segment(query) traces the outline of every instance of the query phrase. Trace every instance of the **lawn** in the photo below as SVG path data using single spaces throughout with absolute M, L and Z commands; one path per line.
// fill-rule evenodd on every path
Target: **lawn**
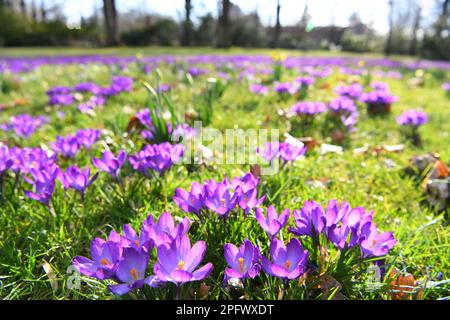
M 450 80 L 450 65 L 430 65 L 423 68 L 406 67 L 415 59 L 395 57 L 395 65 L 377 56 L 346 55 L 348 60 L 335 53 L 285 51 L 287 59 L 279 52 L 267 50 L 168 49 L 164 48 L 62 49 L 0 49 L 0 125 L 0 140 L 6 147 L 1 148 L 0 269 L 0 299 L 169 299 L 178 298 L 195 299 L 332 299 L 382 299 L 403 298 L 438 299 L 450 297 L 450 236 L 447 215 L 429 204 L 421 180 L 404 172 L 412 157 L 437 152 L 444 163 L 450 161 L 450 94 L 441 86 Z M 211 157 L 192 164 L 173 163 L 163 170 L 149 169 L 137 170 L 130 159 L 146 146 L 162 143 L 168 134 L 154 123 L 170 122 L 172 129 L 181 122 L 194 127 L 194 120 L 203 121 L 203 131 L 213 127 L 223 134 L 229 129 L 277 129 L 283 142 L 285 132 L 296 138 L 311 137 L 317 146 L 283 165 L 276 174 L 260 176 L 254 187 L 259 197 L 266 197 L 260 205 L 263 212 L 272 204 L 279 214 L 287 207 L 291 212 L 289 221 L 275 237 L 286 243 L 298 241 L 309 254 L 307 261 L 299 261 L 299 274 L 291 279 L 270 273 L 261 259 L 255 262 L 261 270 L 254 278 L 248 276 L 236 281 L 224 279 L 227 262 L 224 256 L 224 245 L 229 242 L 239 248 L 245 239 L 258 246 L 262 256 L 269 256 L 271 241 L 256 217 L 256 205 L 244 214 L 242 205 L 236 204 L 224 214 L 211 204 L 204 204 L 199 214 L 187 212 L 173 198 L 179 188 L 189 191 L 193 182 L 204 184 L 207 179 L 218 181 L 244 176 L 252 169 L 248 162 L 214 163 L 222 154 L 214 149 Z M 192 244 L 204 240 L 206 250 L 199 267 L 211 262 L 215 267 L 206 277 L 177 286 L 167 280 L 156 288 L 146 285 L 119 296 L 112 293 L 107 287 L 123 280 L 101 279 L 96 275 L 78 277 L 71 261 L 77 256 L 91 257 L 91 240 L 97 237 L 106 239 L 112 230 L 122 233 L 124 223 L 138 231 L 150 213 L 157 219 L 164 212 L 170 212 L 177 225 L 186 215 L 190 221 L 188 235 Z M 340 248 L 332 238 L 329 223 L 321 229 L 314 222 L 312 235 L 295 235 L 288 229 L 298 227 L 293 210 L 305 208 L 305 201 L 314 200 L 326 210 L 331 199 L 374 212 L 372 224 L 382 232 L 392 232 L 398 243 L 382 254 L 365 254 L 362 223 L 351 230 L 361 238 L 356 245 Z M 397 97 L 389 114 L 370 116 L 363 100 L 355 97 L 352 112 L 342 107 L 334 113 L 329 103 L 338 97 L 335 86 L 359 83 L 364 92 L 377 91 L 370 86 L 378 82 L 386 83 L 388 94 Z M 50 182 L 50 199 L 48 205 L 28 197 L 26 190 L 39 194 L 39 173 L 49 173 L 42 161 L 55 165 L 63 172 L 71 165 L 91 168 L 91 177 L 98 172 L 97 178 L 82 193 L 62 184 L 63 174 L 55 174 Z M 415 145 L 395 119 L 411 108 L 424 111 L 429 120 L 418 128 L 422 143 Z M 128 156 L 117 179 L 94 165 L 92 158 L 101 158 L 103 151 L 109 150 L 116 155 L 122 148 Z M 164 248 L 133 249 L 129 243 L 122 250 L 145 256 L 146 276 L 153 275 L 155 261 L 162 264 Z M 75 134 L 80 129 L 99 129 L 100 136 L 87 143 L 69 141 L 58 150 L 53 144 L 58 138 Z M 98 88 L 110 88 L 114 75 L 134 80 L 131 86 L 120 82 L 115 94 L 73 89 L 80 83 L 94 83 Z M 394 269 L 398 275 L 413 274 L 412 293 L 393 294 Z M 324 103 L 325 110 L 309 116 L 300 112 L 290 115 L 289 110 L 300 101 Z M 11 121 L 12 117 L 24 114 L 45 119 L 30 132 L 18 132 L 29 120 Z M 26 147 L 40 148 L 55 156 L 44 160 L 17 154 Z M 144 133 L 151 127 L 135 113 L 150 107 L 157 111 L 147 119 L 154 124 L 150 136 Z M 374 262 L 382 265 L 380 281 L 374 284 L 371 278 Z M 275 90 L 278 83 L 288 83 L 294 87 L 293 92 L 281 93 Z M 46 94 L 50 90 L 61 86 L 72 88 L 70 93 Z M 58 57 L 71 56 L 71 62 L 38 58 L 46 56 Z M 248 90 L 255 83 L 262 84 L 268 93 Z M 301 86 L 298 77 L 313 78 L 313 84 Z M 341 115 L 357 118 L 353 125 L 344 124 Z M 322 152 L 328 145 L 339 146 L 338 152 Z M 92 96 L 105 98 L 102 103 L 87 102 Z M 167 244 L 171 251 L 180 236 L 175 236 Z M 223 194 L 219 196 L 218 207 L 228 201 Z M 73 100 L 62 102 L 54 96 L 68 96 Z M 93 54 L 99 57 L 94 60 L 77 57 Z M 228 184 L 233 199 L 239 191 Z M 333 225 L 342 231 L 345 219 Z M 293 262 L 286 259 L 284 266 L 287 271 Z M 195 144 L 187 142 L 185 148 L 196 149 Z M 396 145 L 400 151 L 382 150 Z M 208 196 L 217 200 L 216 193 L 213 189 Z M 162 84 L 170 85 L 170 90 L 163 92 Z M 255 156 L 263 167 L 263 156 Z M 184 266 L 185 260 L 178 262 L 179 270 Z M 61 149 L 74 147 L 74 152 Z M 123 233 L 128 242 L 133 238 Z M 248 149 L 252 141 L 243 144 Z

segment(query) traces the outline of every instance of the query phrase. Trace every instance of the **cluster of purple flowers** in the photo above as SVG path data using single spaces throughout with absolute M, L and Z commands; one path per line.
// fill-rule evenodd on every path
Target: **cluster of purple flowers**
M 125 76 L 114 76 L 111 81 L 111 85 L 107 87 L 102 87 L 92 82 L 82 82 L 77 84 L 73 89 L 68 87 L 58 86 L 54 87 L 47 91 L 47 95 L 49 96 L 49 105 L 71 105 L 76 101 L 72 92 L 87 93 L 91 94 L 89 99 L 78 106 L 79 110 L 84 113 L 88 113 L 98 106 L 102 106 L 106 103 L 106 99 L 124 92 L 131 92 L 133 85 L 133 79 Z
M 161 175 L 163 175 L 165 171 L 169 170 L 173 165 L 179 163 L 184 153 L 184 147 L 180 144 L 173 145 L 167 142 L 163 142 L 165 143 L 150 145 L 145 145 L 142 150 L 135 154 L 129 156 L 129 161 L 133 168 L 147 177 L 149 176 L 149 170 L 153 170 L 157 172 Z
M 302 209 L 292 211 L 297 227 L 289 228 L 290 232 L 297 236 L 305 236 L 317 239 L 314 243 L 318 244 L 320 235 L 323 235 L 340 250 L 347 250 L 359 245 L 362 258 L 383 257 L 394 247 L 397 241 L 391 232 L 380 233 L 372 220 L 373 212 L 366 212 L 363 207 L 352 208 L 345 202 L 340 204 L 335 200 L 331 200 L 325 210 L 317 203 L 313 201 L 306 201 Z M 290 210 L 285 208 L 279 216 L 274 207 L 270 205 L 265 216 L 260 208 L 256 208 L 256 219 L 259 224 L 266 232 L 271 242 L 270 247 L 270 258 L 260 255 L 260 249 L 246 238 L 240 248 L 228 243 L 224 245 L 225 257 L 229 267 L 225 271 L 226 279 L 233 278 L 243 279 L 256 277 L 262 268 L 269 275 L 281 278 L 287 281 L 298 278 L 306 271 L 308 260 L 308 251 L 304 250 L 299 239 L 294 238 L 286 245 L 276 237 L 281 230 L 288 222 L 290 215 Z
M 0 125 L 0 129 L 7 131 L 13 131 L 18 136 L 28 138 L 40 127 L 48 121 L 42 116 L 34 117 L 27 114 L 22 114 L 20 115 L 14 116 L 11 118 L 9 123 L 5 123 Z
M 347 202 L 339 203 L 334 199 L 329 202 L 326 210 L 323 209 L 321 205 L 313 201 L 306 201 L 301 209 L 292 211 L 297 226 L 288 230 L 296 236 L 308 236 L 316 239 L 322 234 L 339 249 L 344 250 L 352 248 L 356 246 L 360 246 L 363 258 L 384 256 L 393 248 L 397 241 L 394 237 L 392 232 L 386 232 L 380 233 L 372 220 L 373 215 L 373 211 L 368 212 L 362 207 L 351 208 Z
M 283 160 L 283 165 L 289 162 L 293 162 L 295 161 L 306 153 L 307 149 L 303 144 L 298 144 L 287 142 L 267 142 L 264 149 L 257 149 L 257 153 L 272 164 L 274 160 Z
M 57 136 L 55 142 L 51 146 L 52 150 L 58 154 L 66 158 L 74 158 L 81 147 L 88 149 L 100 138 L 101 134 L 101 130 L 89 129 L 79 129 L 74 135 L 62 136 Z
M 252 210 L 256 208 L 265 200 L 265 196 L 258 198 L 258 192 L 257 188 L 259 180 L 249 173 L 240 178 L 235 177 L 230 181 L 227 177 L 223 181 L 217 182 L 213 179 L 205 181 L 203 185 L 196 182 L 192 183 L 191 187 L 189 191 L 180 188 L 176 189 L 173 200 L 183 211 L 196 214 L 197 216 L 201 217 L 203 211 L 209 210 L 217 214 L 222 217 L 226 217 L 237 207 L 243 210 L 245 216 Z
M 249 86 L 250 93 L 251 92 L 258 95 L 266 95 L 269 93 L 269 89 L 265 86 L 260 84 L 254 83 Z
M 411 126 L 416 128 L 424 124 L 428 121 L 428 117 L 426 113 L 422 111 L 414 110 L 408 110 L 406 111 L 396 118 L 397 123 L 403 126 Z
M 280 83 L 276 83 L 274 87 L 275 92 L 279 94 L 284 94 L 293 95 L 297 93 L 299 89 L 300 85 L 296 83 L 284 82 L 278 82 Z
M 117 179 L 121 168 L 125 161 L 127 156 L 124 150 L 120 150 L 116 158 L 111 151 L 104 151 L 101 158 L 92 158 L 92 164 L 98 169 L 107 173 L 113 177 Z
M 357 83 L 353 83 L 347 86 L 343 85 L 338 85 L 335 89 L 334 91 L 341 96 L 344 96 L 353 99 L 359 99 L 364 90 L 363 86 L 361 84 Z
M 81 274 L 101 280 L 112 279 L 118 284 L 109 285 L 109 290 L 117 295 L 123 295 L 135 289 L 139 289 L 146 285 L 153 287 L 161 286 L 165 283 L 171 282 L 179 286 L 187 282 L 199 281 L 209 276 L 213 268 L 212 264 L 208 263 L 198 268 L 204 257 L 206 246 L 204 241 L 199 241 L 192 246 L 187 234 L 190 224 L 190 220 L 186 217 L 176 226 L 170 213 L 164 211 L 156 222 L 151 213 L 142 224 L 139 235 L 130 225 L 124 225 L 122 235 L 112 230 L 107 240 L 96 238 L 92 240 L 90 249 L 92 259 L 81 256 L 73 257 L 73 264 Z M 152 249 L 156 250 L 156 260 L 153 265 L 153 275 L 147 277 L 147 271 Z
M 375 90 L 365 93 L 360 96 L 360 100 L 365 103 L 369 105 L 389 105 L 397 101 L 398 99 L 397 97 L 390 94 L 389 92 L 389 88 L 387 84 L 382 82 L 371 82 L 371 88 Z
M 293 105 L 290 110 L 289 109 L 288 115 L 292 116 L 293 115 L 301 116 L 306 115 L 310 116 L 318 114 L 325 112 L 327 109 L 327 105 L 321 102 L 309 102 L 305 101 L 303 102 L 299 102 Z
M 49 97 L 49 105 L 60 105 L 65 106 L 70 105 L 74 103 L 75 99 L 72 93 L 72 89 L 68 87 L 62 86 L 55 86 L 46 92 Z
M 354 130 L 359 114 L 358 109 L 353 100 L 345 96 L 341 96 L 331 101 L 328 105 L 328 109 L 332 115 L 339 117 L 343 125 L 350 131 Z

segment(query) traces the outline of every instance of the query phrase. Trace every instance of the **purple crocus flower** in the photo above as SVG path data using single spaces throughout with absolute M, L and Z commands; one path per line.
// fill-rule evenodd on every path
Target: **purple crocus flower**
M 305 271 L 308 258 L 308 251 L 303 249 L 298 239 L 293 238 L 286 247 L 281 240 L 275 238 L 272 241 L 270 247 L 270 254 L 272 262 L 263 255 L 261 259 L 263 270 L 269 274 L 269 275 L 285 279 L 286 281 L 295 279 L 301 276 Z
M 203 205 L 204 195 L 204 187 L 197 182 L 193 182 L 189 192 L 183 189 L 179 188 L 175 189 L 175 194 L 173 198 L 174 202 L 185 212 L 191 212 L 199 215 L 201 211 Z
M 1 125 L 0 129 L 7 130 L 13 130 L 17 136 L 28 138 L 40 127 L 48 121 L 42 116 L 36 117 L 32 117 L 27 114 L 23 114 L 12 117 L 9 123 Z
M 291 84 L 290 82 L 280 82 L 275 85 L 274 90 L 279 94 L 287 94 L 292 95 L 298 92 L 298 85 Z
M 39 166 L 39 168 L 31 168 L 30 172 L 32 177 L 31 182 L 35 188 L 35 192 L 24 190 L 25 195 L 29 198 L 35 200 L 48 206 L 54 190 L 55 186 L 55 180 L 60 172 L 59 167 L 55 164 L 46 164 Z
M 72 135 L 64 137 L 60 136 L 56 136 L 56 140 L 55 142 L 51 144 L 51 149 L 55 152 L 66 158 L 68 157 L 72 158 L 76 158 L 75 157 L 80 148 L 79 140 L 76 136 Z
M 244 214 L 245 216 L 253 209 L 257 207 L 263 203 L 267 195 L 265 195 L 258 199 L 257 196 L 258 192 L 257 187 L 257 183 L 253 180 L 243 181 L 235 177 L 232 182 L 232 184 L 236 184 L 236 180 L 240 180 L 240 184 L 235 187 L 235 193 L 237 196 L 237 203 L 242 210 L 244 210 Z
M 54 95 L 50 96 L 48 103 L 53 106 L 54 105 L 61 105 L 65 106 L 73 104 L 75 100 L 72 94 L 57 94 L 59 95 Z
M 76 132 L 75 136 L 79 144 L 87 149 L 88 149 L 99 139 L 101 135 L 101 131 L 100 130 L 90 129 L 80 129 Z
M 299 84 L 303 87 L 308 87 L 313 84 L 315 83 L 315 79 L 312 77 L 306 76 L 302 76 L 304 77 L 300 77 L 296 78 L 295 82 Z
M 303 208 L 297 210 L 293 210 L 293 214 L 296 224 L 296 228 L 289 228 L 290 232 L 298 236 L 307 235 L 313 237 L 313 236 L 317 237 L 324 229 L 326 225 L 326 220 L 323 209 L 319 204 L 314 201 L 305 201 Z
M 396 119 L 397 123 L 403 126 L 410 126 L 416 128 L 424 124 L 428 121 L 428 117 L 426 113 L 421 111 L 415 110 L 407 110 L 402 114 L 398 117 Z
M 49 96 L 60 95 L 66 95 L 71 93 L 72 89 L 68 87 L 64 86 L 56 86 L 51 88 L 45 93 Z
M 255 94 L 262 95 L 267 95 L 269 92 L 268 88 L 263 85 L 259 84 L 251 84 L 249 88 L 250 91 Z
M 172 216 L 169 212 L 163 212 L 160 216 L 157 222 L 154 221 L 153 215 L 149 215 L 144 222 L 141 229 L 141 234 L 145 235 L 147 238 L 152 240 L 156 247 L 164 245 L 168 246 L 178 237 L 184 236 L 188 232 L 190 224 L 190 220 L 186 217 L 177 225 L 175 226 L 174 220 Z
M 281 159 L 283 159 L 284 163 L 291 162 L 295 161 L 306 153 L 307 149 L 303 144 L 295 145 L 291 143 L 287 142 L 284 142 L 280 144 L 279 154 Z
M 181 144 L 172 145 L 166 141 L 165 143 L 152 145 L 147 145 L 140 151 L 135 155 L 129 157 L 129 161 L 133 168 L 139 171 L 146 176 L 148 176 L 148 170 L 151 169 L 156 171 L 163 175 L 165 171 L 169 170 L 172 166 L 180 161 L 183 155 L 184 149 Z
M 72 263 L 80 273 L 86 276 L 96 278 L 100 280 L 106 279 L 114 277 L 118 262 L 121 260 L 123 248 L 119 242 L 109 241 L 111 240 L 106 241 L 100 238 L 96 238 L 91 241 L 90 249 L 92 260 L 82 256 L 77 256 L 73 258 Z
M 83 82 L 85 83 L 80 83 L 75 86 L 74 90 L 78 92 L 88 92 L 93 94 L 94 95 L 100 94 L 101 90 L 100 86 L 92 82 Z
M 13 160 L 11 157 L 8 147 L 3 145 L 3 146 L 0 147 L 0 175 L 1 175 L 13 165 Z
M 444 83 L 443 82 L 442 87 L 445 91 L 450 92 L 450 82 L 446 82 L 448 83 Z
M 224 244 L 224 257 L 230 268 L 225 268 L 225 274 L 227 278 L 236 278 L 241 279 L 250 278 L 254 278 L 260 273 L 261 267 L 258 262 L 260 257 L 260 255 L 258 247 L 253 245 L 250 240 L 244 239 L 243 243 L 239 249 L 234 245 L 230 243 Z
M 380 233 L 373 222 L 368 222 L 362 226 L 361 231 L 361 240 L 360 244 L 363 258 L 374 257 L 372 256 L 378 257 L 386 255 L 395 245 L 397 241 L 394 237 L 392 232 L 386 232 Z
M 236 206 L 237 202 L 237 193 L 231 193 L 228 185 L 225 181 L 216 185 L 210 184 L 206 185 L 205 189 L 206 191 L 206 196 L 204 202 L 205 207 L 222 217 L 226 217 Z
M 199 241 L 191 247 L 189 237 L 185 234 L 184 236 L 176 238 L 169 247 L 162 245 L 157 248 L 157 260 L 154 265 L 154 272 L 158 279 L 163 282 L 172 282 L 179 286 L 186 282 L 195 281 L 199 281 L 209 276 L 213 268 L 213 264 L 209 263 L 198 269 L 196 269 L 203 259 L 206 248 L 205 241 Z
M 362 85 L 358 83 L 353 83 L 347 86 L 341 85 L 337 86 L 334 91 L 338 94 L 352 99 L 358 99 L 363 92 L 363 88 L 364 89 Z
M 271 163 L 272 163 L 273 160 L 279 156 L 280 148 L 280 143 L 278 142 L 270 142 L 266 143 L 265 148 L 261 150 L 260 148 L 257 149 L 257 153 Z
M 95 181 L 98 175 L 98 171 L 94 176 L 90 177 L 90 169 L 91 168 L 87 167 L 83 170 L 74 165 L 67 168 L 65 172 L 59 174 L 59 179 L 63 185 L 65 189 L 70 189 L 68 188 L 74 189 L 79 192 L 84 200 L 84 193 L 87 187 L 91 185 L 93 181 Z
M 309 102 L 305 101 L 303 102 L 299 102 L 292 106 L 288 113 L 289 116 L 297 115 L 299 116 L 306 115 L 310 116 L 322 113 L 326 111 L 327 107 L 324 103 L 320 102 Z
M 101 159 L 96 158 L 92 158 L 92 162 L 95 167 L 102 171 L 106 172 L 112 176 L 117 179 L 119 174 L 119 172 L 126 159 L 126 154 L 124 150 L 120 150 L 116 158 L 114 154 L 109 151 L 103 152 Z
M 147 232 L 141 232 L 139 236 L 130 224 L 123 225 L 122 234 L 124 234 L 120 237 L 120 241 L 124 248 L 128 248 L 129 247 L 133 248 L 137 250 L 142 250 L 148 253 L 154 246 L 154 241 L 148 237 Z
M 273 205 L 271 205 L 267 208 L 266 217 L 260 208 L 256 208 L 255 217 L 261 228 L 267 232 L 268 236 L 271 240 L 278 234 L 288 221 L 290 214 L 290 210 L 286 209 L 278 216 L 277 212 Z
M 122 283 L 114 285 L 108 287 L 111 292 L 117 295 L 122 295 L 127 293 L 132 290 L 142 288 L 144 284 L 154 287 L 158 286 L 158 282 L 154 276 L 145 277 L 147 268 L 149 261 L 149 256 L 146 252 L 137 250 L 133 248 L 124 248 L 121 259 L 117 264 L 117 268 L 115 274 L 117 280 Z

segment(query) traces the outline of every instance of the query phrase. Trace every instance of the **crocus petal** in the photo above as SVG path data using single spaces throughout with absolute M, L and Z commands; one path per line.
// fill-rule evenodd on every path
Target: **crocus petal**
M 110 285 L 108 288 L 111 292 L 115 294 L 120 296 L 127 293 L 131 290 L 131 286 L 127 284 L 119 284 L 115 285 Z
M 193 279 L 198 281 L 203 279 L 207 277 L 211 273 L 213 268 L 213 264 L 211 263 L 207 263 L 207 264 L 193 272 Z

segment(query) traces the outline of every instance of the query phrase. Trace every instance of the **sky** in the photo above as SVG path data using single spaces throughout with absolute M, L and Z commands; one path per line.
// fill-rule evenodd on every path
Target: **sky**
M 306 2 L 313 26 L 328 25 L 334 21 L 335 25 L 347 25 L 350 16 L 356 11 L 364 23 L 371 23 L 380 34 L 385 34 L 388 30 L 388 15 L 389 11 L 388 0 L 280 0 L 281 6 L 280 19 L 282 25 L 295 24 L 301 18 Z M 116 0 L 118 12 L 126 12 L 132 9 L 137 9 L 152 13 L 157 13 L 178 19 L 182 19 L 184 8 L 184 0 Z M 70 25 L 77 25 L 82 17 L 89 17 L 95 9 L 102 10 L 102 0 L 41 0 L 48 5 L 59 3 L 63 4 L 65 14 Z M 263 23 L 267 25 L 275 24 L 275 11 L 277 0 L 232 0 L 246 13 L 257 10 Z M 210 12 L 217 16 L 217 0 L 192 0 L 194 8 L 193 17 L 198 17 Z M 421 0 L 425 17 L 432 8 L 433 0 Z

